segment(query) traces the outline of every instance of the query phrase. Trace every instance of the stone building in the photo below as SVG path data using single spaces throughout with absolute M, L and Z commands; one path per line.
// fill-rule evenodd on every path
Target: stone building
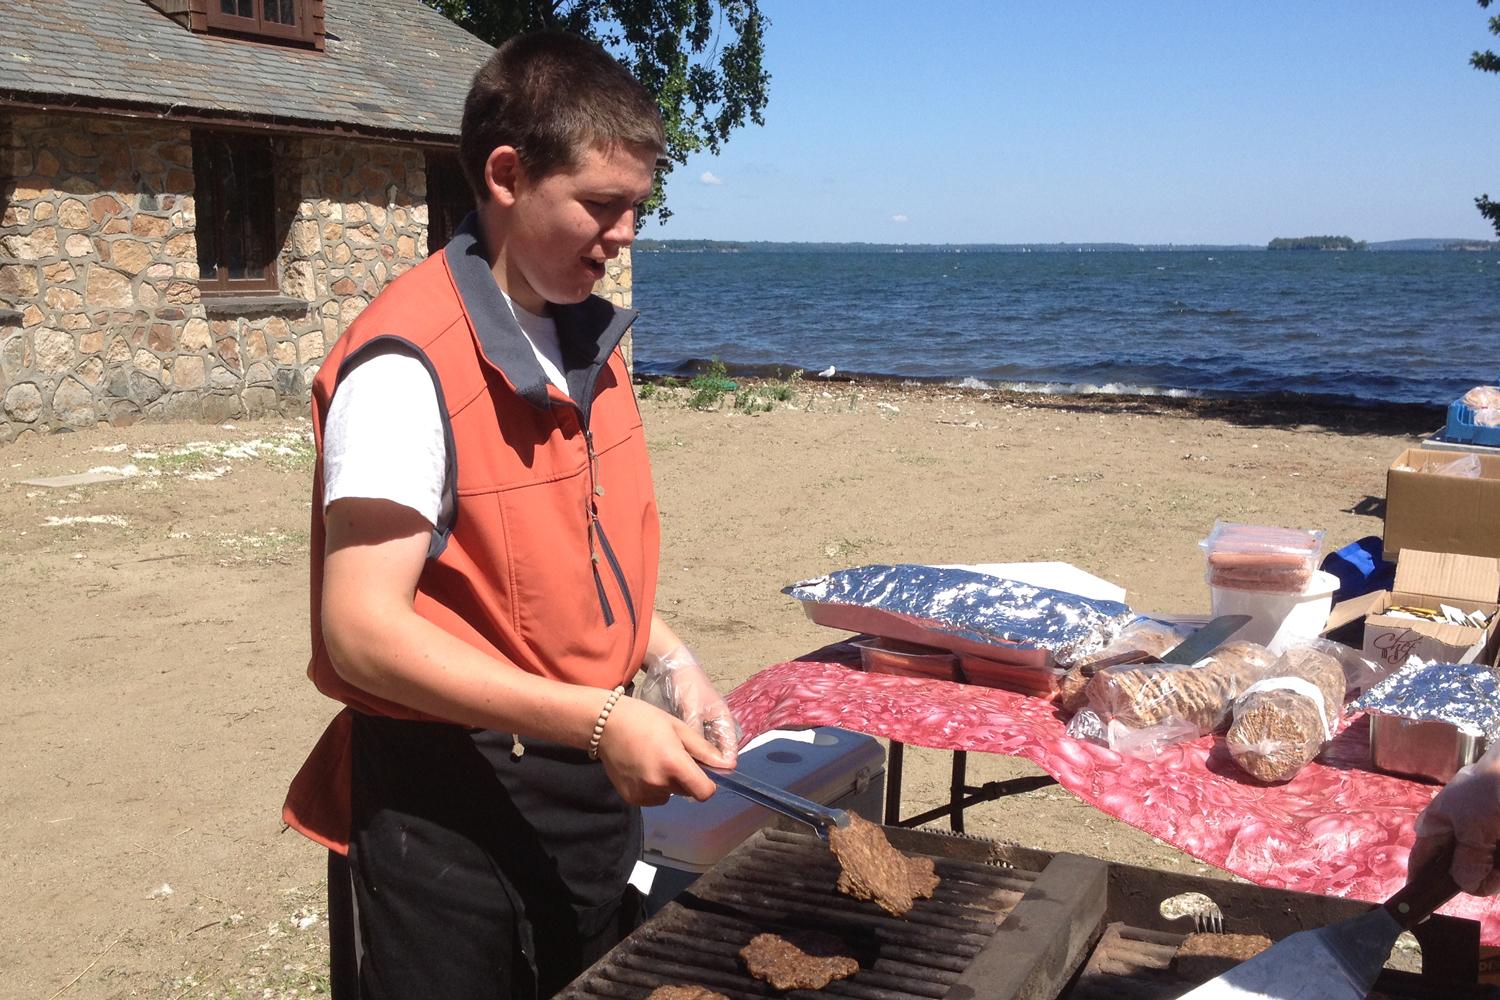
M 454 158 L 463 97 L 489 47 L 415 0 L 0 0 L 0 280 L 0 443 L 26 433 L 150 418 L 216 420 L 276 412 L 306 412 L 307 390 L 327 347 L 386 283 L 443 243 L 471 204 Z M 600 292 L 628 305 L 628 262 L 618 262 Z

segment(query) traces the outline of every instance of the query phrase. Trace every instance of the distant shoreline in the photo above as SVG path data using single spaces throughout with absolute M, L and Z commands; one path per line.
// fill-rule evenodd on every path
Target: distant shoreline
M 1424 437 L 1442 427 L 1447 408 L 1437 405 L 1369 401 L 1286 392 L 1273 394 L 1219 393 L 1144 388 L 1134 391 L 1106 391 L 1095 386 L 1070 390 L 1052 384 L 1026 388 L 988 384 L 976 379 L 919 378 L 839 371 L 827 379 L 807 372 L 793 380 L 795 393 L 826 391 L 842 397 L 856 391 L 884 399 L 897 399 L 906 394 L 929 396 L 944 394 L 998 397 L 1016 405 L 1085 412 L 1174 413 L 1266 426 L 1315 425 L 1347 433 L 1401 433 Z M 785 367 L 728 365 L 729 377 L 746 388 L 786 380 L 793 370 Z M 680 370 L 673 373 L 636 369 L 633 380 L 638 384 L 685 386 L 695 372 Z
M 717 253 L 780 254 L 787 253 L 952 254 L 971 253 L 1237 253 L 1269 252 L 1266 244 L 1160 244 L 1108 242 L 1062 243 L 933 243 L 805 242 L 708 240 L 665 240 L 644 238 L 634 241 L 633 253 Z M 1364 243 L 1361 249 L 1372 252 L 1500 252 L 1500 241 L 1462 238 L 1418 238 Z

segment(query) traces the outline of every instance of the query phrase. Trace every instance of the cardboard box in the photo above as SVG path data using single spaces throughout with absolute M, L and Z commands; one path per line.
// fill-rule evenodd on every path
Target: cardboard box
M 1364 622 L 1362 640 L 1363 656 L 1377 663 L 1399 668 L 1411 656 L 1435 662 L 1494 662 L 1500 642 L 1500 632 L 1494 617 L 1500 610 L 1500 559 L 1407 549 L 1398 558 L 1394 590 L 1376 592 L 1341 602 L 1333 609 L 1324 633 L 1332 633 L 1361 618 Z M 1446 623 L 1396 618 L 1383 613 L 1393 606 L 1412 606 L 1436 609 L 1442 603 L 1466 611 L 1482 610 L 1491 616 L 1489 625 L 1483 629 Z
M 1409 448 L 1396 458 L 1388 472 L 1383 554 L 1388 561 L 1405 549 L 1496 557 L 1500 557 L 1500 456 L 1476 455 L 1482 472 L 1479 478 L 1435 474 L 1430 470 L 1465 456 L 1457 452 Z

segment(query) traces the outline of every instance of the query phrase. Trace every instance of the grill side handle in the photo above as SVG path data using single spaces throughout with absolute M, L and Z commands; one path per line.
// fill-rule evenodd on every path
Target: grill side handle
M 1052 1000 L 1060 995 L 1102 932 L 1108 901 L 1109 865 L 1099 860 L 1058 852 L 1000 926 L 990 940 L 945 995 L 944 1000 Z

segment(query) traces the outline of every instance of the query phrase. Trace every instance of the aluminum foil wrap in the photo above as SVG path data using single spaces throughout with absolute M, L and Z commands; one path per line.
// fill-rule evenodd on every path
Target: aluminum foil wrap
M 1351 710 L 1416 720 L 1445 722 L 1472 736 L 1482 736 L 1492 742 L 1500 737 L 1500 681 L 1487 666 L 1472 663 L 1424 665 L 1419 661 L 1412 661 L 1367 692 L 1351 704 Z
M 866 566 L 842 570 L 786 587 L 782 592 L 808 604 L 872 609 L 921 629 L 928 644 L 968 652 L 1017 648 L 1046 651 L 1060 666 L 1086 659 L 1110 642 L 1137 617 L 1124 603 L 1094 599 L 962 569 L 910 564 Z

